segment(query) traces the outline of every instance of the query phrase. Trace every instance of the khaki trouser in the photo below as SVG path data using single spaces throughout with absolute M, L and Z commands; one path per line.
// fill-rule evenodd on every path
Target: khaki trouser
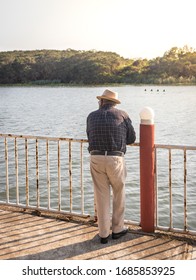
M 112 187 L 113 195 L 112 202 L 113 200 L 112 223 L 112 232 L 116 233 L 121 232 L 124 228 L 125 197 L 125 189 L 126 169 L 124 157 L 114 156 L 91 155 L 90 165 L 92 178 L 93 179 L 95 200 L 97 211 L 98 220 L 99 236 L 103 238 L 108 236 L 110 232 L 110 186 Z

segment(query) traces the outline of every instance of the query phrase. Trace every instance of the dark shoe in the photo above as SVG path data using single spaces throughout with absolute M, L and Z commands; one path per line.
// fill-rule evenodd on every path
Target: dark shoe
M 112 233 L 112 239 L 117 239 L 125 235 L 126 233 L 127 235 L 128 229 L 124 229 L 124 230 L 118 233 Z
M 108 237 L 104 238 L 100 238 L 100 242 L 103 244 L 107 244 L 108 242 L 109 235 L 110 236 L 109 234 Z

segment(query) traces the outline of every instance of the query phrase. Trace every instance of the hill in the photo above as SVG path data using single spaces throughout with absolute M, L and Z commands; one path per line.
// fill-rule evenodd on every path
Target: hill
M 89 51 L 81 51 L 69 49 L 63 51 L 55 50 L 14 51 L 4 52 L 0 52 L 0 84 L 49 84 L 54 83 L 88 85 L 94 85 L 112 83 L 137 84 L 171 84 L 175 83 L 192 84 L 196 84 L 196 51 L 186 46 L 182 48 L 173 47 L 162 56 L 151 60 L 143 59 L 126 59 L 113 52 L 107 52 L 91 50 Z

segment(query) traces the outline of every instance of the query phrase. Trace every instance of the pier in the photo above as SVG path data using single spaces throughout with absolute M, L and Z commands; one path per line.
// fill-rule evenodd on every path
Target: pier
M 139 227 L 129 226 L 129 231 L 127 235 L 118 240 L 114 240 L 110 239 L 107 245 L 100 244 L 98 236 L 97 224 L 87 218 L 75 218 L 65 215 L 56 215 L 49 213 L 43 213 L 15 208 L 9 207 L 3 208 L 0 206 L 0 222 L 1 226 L 0 233 L 1 238 L 0 245 L 0 259 L 21 260 L 115 260 L 196 260 L 196 239 L 192 236 L 175 234 L 167 234 L 162 232 L 158 232 L 151 234 L 143 233 Z
M 1 176 L 0 217 L 1 228 L 0 233 L 1 238 L 0 247 L 0 259 L 112 259 L 157 259 L 161 260 L 166 259 L 196 259 L 196 225 L 189 225 L 189 205 L 195 205 L 194 196 L 187 198 L 187 185 L 189 181 L 189 174 L 194 174 L 194 166 L 187 164 L 195 155 L 196 147 L 171 145 L 154 145 L 155 158 L 154 179 L 155 190 L 154 195 L 154 232 L 145 232 L 141 226 L 140 219 L 132 220 L 132 215 L 125 221 L 129 229 L 128 234 L 117 241 L 110 239 L 107 245 L 99 244 L 98 232 L 96 220 L 96 208 L 92 202 L 90 208 L 86 208 L 87 197 L 91 195 L 90 189 L 84 189 L 87 181 L 86 175 L 89 158 L 87 154 L 87 140 L 81 139 L 44 137 L 4 134 L 0 134 L 1 162 L 0 160 Z M 181 211 L 176 214 L 183 219 L 182 227 L 174 227 L 174 196 L 172 163 L 173 159 L 172 151 L 180 151 L 182 162 L 181 186 L 183 186 Z M 163 225 L 159 207 L 159 171 L 160 167 L 158 162 L 160 149 L 166 151 L 167 156 L 163 159 L 167 161 L 168 181 L 165 185 L 168 190 L 169 202 L 166 206 L 169 210 L 167 226 Z M 74 175 L 77 171 L 77 191 L 79 195 L 79 200 L 75 205 L 75 186 Z M 140 144 L 136 143 L 128 147 L 132 152 L 139 153 Z M 66 180 L 66 190 L 62 184 Z M 64 193 L 66 191 L 67 199 L 65 202 Z M 73 146 L 77 150 L 74 155 Z M 41 173 L 45 166 L 45 174 Z M 62 170 L 66 171 L 66 177 Z M 195 213 L 190 213 L 195 217 Z

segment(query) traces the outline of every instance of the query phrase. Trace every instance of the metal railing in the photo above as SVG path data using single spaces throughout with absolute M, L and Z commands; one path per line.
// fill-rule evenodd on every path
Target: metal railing
M 13 205 L 25 208 L 32 208 L 38 210 L 44 210 L 81 215 L 84 215 L 84 197 L 83 174 L 83 144 L 88 140 L 79 140 L 68 138 L 44 137 L 27 136 L 6 134 L 0 134 L 1 141 L 0 144 L 0 170 L 1 174 L 0 179 L 0 202 L 9 205 Z M 77 189 L 80 193 L 80 206 L 74 214 L 73 207 L 73 157 L 72 146 L 74 142 L 80 145 L 79 150 L 77 146 L 77 161 L 80 161 L 77 165 L 77 175 L 78 184 Z M 65 174 L 67 185 L 65 191 L 67 198 L 65 207 L 66 211 L 63 210 L 62 187 L 62 171 L 61 162 L 67 160 L 66 165 L 66 176 Z M 62 148 L 64 148 L 64 160 L 61 156 L 61 148 L 64 144 L 68 144 Z M 19 186 L 19 178 L 22 178 Z M 44 198 L 42 202 L 41 201 L 42 195 Z M 5 183 L 5 190 L 3 187 Z M 31 194 L 34 198 L 33 200 Z
M 161 145 L 155 144 L 155 185 L 156 207 L 155 215 L 156 214 L 155 228 L 159 229 L 177 232 L 191 233 L 196 234 L 196 191 L 195 193 L 196 179 L 195 173 L 196 167 L 196 146 L 168 145 Z M 158 215 L 160 211 L 159 200 L 160 195 L 161 196 L 166 198 L 161 200 L 163 204 L 163 200 L 167 203 L 168 215 L 167 221 L 163 222 L 166 226 L 159 226 L 159 219 L 163 221 L 165 216 Z M 161 170 L 159 175 L 159 166 Z M 174 224 L 174 222 L 177 226 L 177 229 Z M 157 162 L 161 160 L 160 164 Z
M 94 198 L 91 177 L 89 167 L 89 158 L 86 139 L 80 139 L 49 137 L 26 136 L 20 135 L 0 134 L 0 204 L 17 206 L 22 208 L 26 208 L 59 213 L 64 213 L 72 215 L 91 216 L 95 214 Z M 156 202 L 155 217 L 155 228 L 163 230 L 184 232 L 185 233 L 196 234 L 196 224 L 195 220 L 196 212 L 196 198 L 194 184 L 195 186 L 196 147 L 163 145 L 155 145 L 155 198 Z M 128 222 L 135 224 L 140 224 L 140 215 L 133 221 L 131 222 L 132 212 L 129 212 Z M 136 185 L 133 192 L 139 192 L 139 170 L 135 179 Z M 131 154 L 136 153 L 138 158 L 139 151 L 133 151 L 133 146 L 139 147 L 139 144 L 134 144 L 129 147 Z M 182 152 L 182 155 L 175 155 L 174 151 Z M 128 178 L 128 184 L 132 184 L 132 178 Z M 137 197 L 137 205 L 139 205 L 139 194 Z M 139 165 L 135 168 L 139 169 Z

